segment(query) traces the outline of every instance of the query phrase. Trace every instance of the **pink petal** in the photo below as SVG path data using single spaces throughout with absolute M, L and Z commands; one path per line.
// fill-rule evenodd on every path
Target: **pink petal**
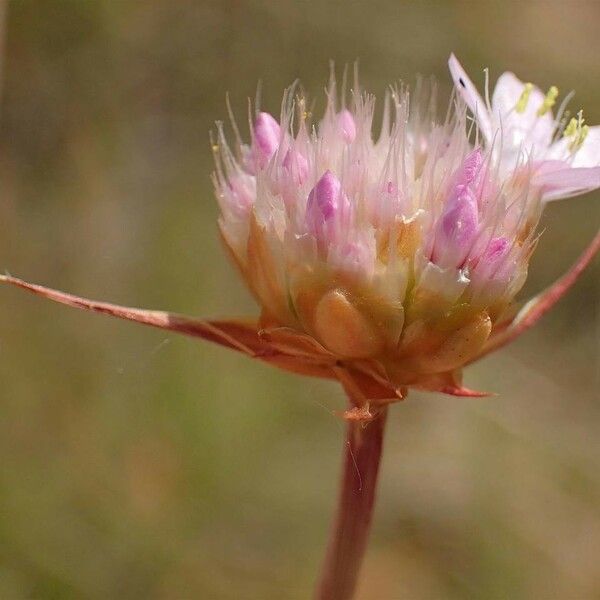
M 600 187 L 600 166 L 587 168 L 572 168 L 566 163 L 558 161 L 549 161 L 542 164 L 535 174 L 532 183 L 536 186 L 542 188 L 544 201 L 550 201 L 574 196 L 591 191 Z
M 484 284 L 493 280 L 501 282 L 506 286 L 513 275 L 516 266 L 514 261 L 506 261 L 507 257 L 512 247 L 512 241 L 505 237 L 496 237 L 489 240 L 482 240 L 483 244 L 483 248 L 475 248 L 478 252 L 474 256 L 474 261 L 476 265 L 471 275 L 472 281 Z

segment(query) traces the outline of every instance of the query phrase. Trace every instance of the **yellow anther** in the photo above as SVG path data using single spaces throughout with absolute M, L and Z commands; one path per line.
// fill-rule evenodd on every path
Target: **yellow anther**
M 580 149 L 584 142 L 589 132 L 589 125 L 583 125 L 579 130 L 573 140 L 569 146 L 569 150 L 572 152 L 575 152 Z
M 213 152 L 218 152 L 219 150 L 219 145 L 217 144 L 213 144 L 212 147 Z
M 571 152 L 575 152 L 581 148 L 589 132 L 589 126 L 584 124 L 585 120 L 583 117 L 583 112 L 581 109 L 576 116 L 572 118 L 564 131 L 564 137 L 572 137 L 573 139 L 569 145 L 569 149 Z
M 554 105 L 558 96 L 559 92 L 558 88 L 555 86 L 551 86 L 546 95 L 541 106 L 539 108 L 537 112 L 537 116 L 542 116 L 548 112 Z
M 531 92 L 533 89 L 533 83 L 526 83 L 522 92 L 515 106 L 515 111 L 518 113 L 524 113 L 527 107 L 527 106 Z
M 577 118 L 573 117 L 569 122 L 567 126 L 564 131 L 564 137 L 570 137 L 576 134 L 578 126 L 578 122 Z

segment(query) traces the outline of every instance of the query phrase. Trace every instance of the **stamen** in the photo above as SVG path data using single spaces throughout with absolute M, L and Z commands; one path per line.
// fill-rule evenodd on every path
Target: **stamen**
M 524 113 L 527 107 L 530 95 L 533 89 L 533 83 L 526 83 L 522 92 L 515 106 L 515 111 L 518 113 Z
M 571 137 L 573 138 L 569 146 L 569 150 L 573 153 L 580 149 L 584 142 L 589 132 L 589 126 L 584 124 L 585 120 L 583 117 L 583 112 L 581 109 L 576 116 L 572 118 L 564 131 L 564 137 Z
M 577 118 L 573 117 L 567 126 L 564 131 L 564 136 L 566 137 L 570 137 L 576 134 L 577 130 L 578 124 Z
M 555 86 L 551 86 L 546 95 L 541 106 L 540 107 L 537 112 L 537 116 L 542 116 L 548 112 L 554 105 L 558 96 L 559 92 L 558 88 Z

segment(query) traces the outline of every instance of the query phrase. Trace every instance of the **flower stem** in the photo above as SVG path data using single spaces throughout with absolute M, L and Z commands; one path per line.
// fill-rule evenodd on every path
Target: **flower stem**
M 318 600 L 347 600 L 352 598 L 357 582 L 360 568 L 367 545 L 374 505 L 377 480 L 383 442 L 383 435 L 388 409 L 384 408 L 367 424 L 356 421 L 348 421 L 341 486 L 336 516 L 315 597 Z

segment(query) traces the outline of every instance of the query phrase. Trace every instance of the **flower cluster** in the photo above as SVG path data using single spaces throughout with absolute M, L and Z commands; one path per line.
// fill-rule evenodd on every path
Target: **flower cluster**
M 319 123 L 313 123 L 304 98 L 291 89 L 285 93 L 279 120 L 264 111 L 255 114 L 250 145 L 243 144 L 236 127 L 235 147 L 228 145 L 220 123 L 214 146 L 217 166 L 214 181 L 221 212 L 220 227 L 225 242 L 251 291 L 263 308 L 262 324 L 266 328 L 285 327 L 311 336 L 328 351 L 345 360 L 375 360 L 396 385 L 417 384 L 434 375 L 454 371 L 477 356 L 525 280 L 528 262 L 536 243 L 536 226 L 545 201 L 600 187 L 600 128 L 587 128 L 580 114 L 565 125 L 551 114 L 558 91 L 553 87 L 546 95 L 507 72 L 499 78 L 491 103 L 483 101 L 453 55 L 449 64 L 457 89 L 445 121 L 436 120 L 433 95 L 421 91 L 409 101 L 409 91 L 403 86 L 393 88 L 385 95 L 382 122 L 374 136 L 374 97 L 362 91 L 355 80 L 349 103 L 338 97 L 333 77 L 328 88 L 326 112 Z M 472 113 L 478 127 L 473 127 L 468 111 Z

